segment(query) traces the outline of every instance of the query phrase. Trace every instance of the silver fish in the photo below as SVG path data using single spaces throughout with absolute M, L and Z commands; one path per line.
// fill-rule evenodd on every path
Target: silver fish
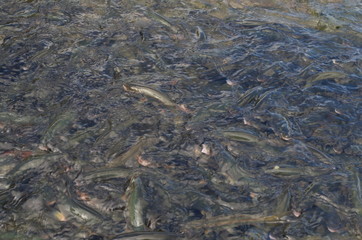
M 145 86 L 138 85 L 132 84 L 124 84 L 123 87 L 125 91 L 140 93 L 145 95 L 156 99 L 163 103 L 164 105 L 169 106 L 177 106 L 177 104 L 172 101 L 167 95 L 149 87 Z
M 145 220 L 145 210 L 147 203 L 145 199 L 145 191 L 142 180 L 140 176 L 135 176 L 133 177 L 132 177 L 129 185 L 126 191 L 127 201 L 127 209 L 128 217 L 130 225 L 129 227 L 133 230 L 136 231 L 143 231 L 147 230 L 147 228 Z
M 111 239 L 114 240 L 120 240 L 124 239 L 131 240 L 169 240 L 180 239 L 180 236 L 174 233 L 166 232 L 152 232 L 145 231 L 141 231 L 137 232 L 123 233 Z

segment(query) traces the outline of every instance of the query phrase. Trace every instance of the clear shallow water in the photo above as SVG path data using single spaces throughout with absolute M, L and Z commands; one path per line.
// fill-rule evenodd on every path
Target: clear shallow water
M 194 239 L 349 239 L 360 237 L 362 200 L 361 179 L 361 4 L 350 2 L 276 2 L 272 4 L 262 2 L 179 2 L 71 1 L 31 1 L 17 2 L 1 3 L 0 130 L 1 229 L 3 239 L 122 239 L 120 234 L 135 232 L 123 238 L 146 239 L 152 233 L 137 233 L 149 230 L 159 239 L 189 238 Z M 126 91 L 125 84 L 138 84 L 157 90 L 161 100 L 151 94 Z M 164 99 L 165 94 L 174 104 L 167 104 Z

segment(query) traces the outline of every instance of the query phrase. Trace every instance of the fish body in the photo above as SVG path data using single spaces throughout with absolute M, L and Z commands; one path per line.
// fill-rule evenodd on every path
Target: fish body
M 147 12 L 150 17 L 155 20 L 166 26 L 170 29 L 175 33 L 179 32 L 178 31 L 178 28 L 173 24 L 172 24 L 170 20 L 169 20 L 165 17 L 158 13 L 151 10 L 148 10 Z
M 86 173 L 85 175 L 84 173 L 83 180 L 86 181 L 91 181 L 93 182 L 102 181 L 114 178 L 127 178 L 131 174 L 135 172 L 131 169 L 120 167 L 114 167 L 112 168 L 106 168 L 100 169 Z
M 126 162 L 130 160 L 131 159 L 133 159 L 139 154 L 147 148 L 157 143 L 158 139 L 157 138 L 149 137 L 141 137 L 137 143 L 132 146 L 125 152 L 119 156 L 118 156 L 106 165 L 108 166 L 106 167 L 115 167 L 124 166 Z
M 260 224 L 258 223 L 267 224 L 287 224 L 293 221 L 284 217 L 286 216 L 269 215 L 271 216 L 264 216 L 257 214 L 237 214 L 235 215 L 223 216 L 219 216 L 211 217 L 207 219 L 196 220 L 189 222 L 184 226 L 187 228 L 191 228 L 195 229 L 199 228 L 208 229 L 212 228 L 213 229 L 228 226 L 228 227 L 233 226 L 243 225 L 250 224 Z
M 132 230 L 137 231 L 146 231 L 147 229 L 145 222 L 145 209 L 147 204 L 145 198 L 145 191 L 142 180 L 140 176 L 135 176 L 133 177 L 132 177 L 129 185 L 126 191 L 127 201 L 128 217 L 130 226 L 129 226 Z
M 196 28 L 196 36 L 199 41 L 203 41 L 207 40 L 207 37 L 204 31 L 198 26 Z
M 172 101 L 166 94 L 162 93 L 161 92 L 146 86 L 137 85 L 133 84 L 124 84 L 123 87 L 125 91 L 133 92 L 143 94 L 145 95 L 156 99 L 163 103 L 164 105 L 169 106 L 176 106 L 177 104 Z
M 224 137 L 229 138 L 229 139 L 241 142 L 252 143 L 256 143 L 260 141 L 260 137 L 248 131 L 244 130 L 239 130 L 237 131 L 223 131 L 223 133 Z
M 275 166 L 274 168 L 270 169 L 266 169 L 264 172 L 272 175 L 277 177 L 286 178 L 297 178 L 303 176 L 318 176 L 326 174 L 328 174 L 333 171 L 335 170 L 332 168 L 325 167 L 325 168 L 320 167 L 300 166 L 292 166 L 284 165 L 282 166 Z
M 180 236 L 174 233 L 166 232 L 157 232 L 139 231 L 141 232 L 137 232 L 123 233 L 119 235 L 112 239 L 113 240 L 119 240 L 123 239 L 132 240 L 171 240 L 180 239 Z

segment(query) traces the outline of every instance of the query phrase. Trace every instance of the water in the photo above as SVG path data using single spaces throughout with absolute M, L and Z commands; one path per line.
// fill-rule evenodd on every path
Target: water
M 358 1 L 199 1 L 41 1 L 5 1 L 1 2 L 0 125 L 0 213 L 1 239 L 183 239 L 360 239 L 362 214 L 361 166 L 362 148 L 361 118 L 362 8 Z M 142 93 L 130 91 L 125 85 L 147 87 Z

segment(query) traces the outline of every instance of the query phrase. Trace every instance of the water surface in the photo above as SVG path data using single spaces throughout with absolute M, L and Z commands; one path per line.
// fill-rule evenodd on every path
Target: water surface
M 361 122 L 362 6 L 358 1 L 139 1 L 37 1 L 6 1 L 1 3 L 0 38 L 0 204 L 0 224 L 2 239 L 183 239 L 358 239 L 361 235 L 362 193 L 361 186 L 362 126 Z

